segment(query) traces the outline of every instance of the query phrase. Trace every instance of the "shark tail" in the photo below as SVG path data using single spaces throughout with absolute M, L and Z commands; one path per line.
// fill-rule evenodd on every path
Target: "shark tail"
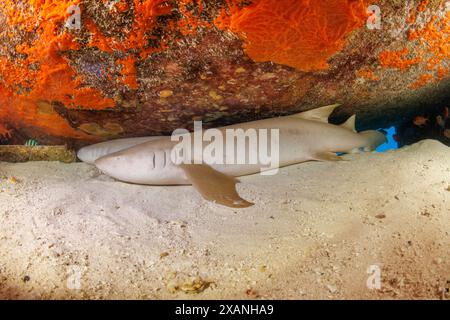
M 373 151 L 378 147 L 388 141 L 385 134 L 379 131 L 373 130 L 369 130 L 371 131 L 364 131 L 359 133 L 360 135 L 364 137 L 366 141 L 364 146 L 363 146 L 365 151 Z

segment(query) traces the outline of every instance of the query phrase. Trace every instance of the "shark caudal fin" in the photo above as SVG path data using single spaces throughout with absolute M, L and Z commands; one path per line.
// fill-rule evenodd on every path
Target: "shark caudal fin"
M 242 199 L 236 191 L 236 184 L 239 183 L 239 180 L 215 170 L 206 164 L 195 165 L 197 164 L 180 165 L 183 170 L 195 189 L 202 195 L 204 199 L 213 202 L 232 208 L 247 208 L 255 204 Z
M 315 109 L 314 109 L 304 112 L 292 115 L 292 117 L 294 117 L 306 120 L 316 121 L 321 122 L 328 123 L 328 119 L 329 117 L 336 108 L 340 106 L 340 104 L 333 104 L 335 105 L 331 105 Z
M 364 146 L 364 151 L 373 151 L 378 147 L 388 141 L 387 140 L 386 135 L 379 131 L 372 130 L 370 131 L 366 131 L 358 133 L 362 136 L 364 136 L 367 141 L 365 145 Z

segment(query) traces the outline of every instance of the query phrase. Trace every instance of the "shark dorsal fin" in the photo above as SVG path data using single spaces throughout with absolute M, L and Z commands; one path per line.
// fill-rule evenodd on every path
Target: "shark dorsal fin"
M 328 123 L 328 119 L 331 114 L 340 104 L 333 104 L 335 105 L 331 105 L 319 108 L 314 109 L 304 112 L 292 115 L 292 117 L 294 117 L 306 120 L 318 121 L 321 122 Z
M 355 128 L 356 122 L 356 115 L 352 115 L 346 122 L 341 125 L 341 127 L 348 129 L 354 132 L 356 132 L 356 126 Z

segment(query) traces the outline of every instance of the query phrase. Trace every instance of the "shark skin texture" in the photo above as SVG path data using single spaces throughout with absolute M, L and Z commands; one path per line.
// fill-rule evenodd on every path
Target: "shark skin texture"
M 234 208 L 245 208 L 254 204 L 241 198 L 236 190 L 236 184 L 239 183 L 238 177 L 260 173 L 273 168 L 268 168 L 266 163 L 261 162 L 240 164 L 230 164 L 224 161 L 223 164 L 194 162 L 193 155 L 190 163 L 177 164 L 172 161 L 171 154 L 179 141 L 172 141 L 171 137 L 153 137 L 154 139 L 141 143 L 142 139 L 138 140 L 117 140 L 81 149 L 78 154 L 93 161 L 99 170 L 118 180 L 129 183 L 148 185 L 191 185 L 207 200 L 226 206 Z M 335 153 L 353 153 L 363 151 L 371 151 L 386 141 L 385 134 L 375 131 L 355 132 L 355 116 L 350 117 L 344 124 L 339 126 L 328 123 L 328 117 L 338 105 L 331 105 L 295 115 L 250 122 L 225 127 L 216 129 L 226 136 L 225 132 L 229 129 L 237 130 L 242 136 L 248 129 L 263 130 L 269 131 L 275 128 L 279 133 L 278 149 L 279 153 L 279 168 L 308 161 L 339 161 L 343 159 Z M 234 157 L 245 152 L 247 160 L 250 152 L 256 152 L 257 145 L 251 145 L 247 139 L 245 144 L 236 146 Z M 194 133 L 188 133 L 193 141 Z M 203 150 L 209 143 L 203 142 Z M 226 147 L 224 147 L 224 159 L 226 158 Z M 120 149 L 116 152 L 106 153 Z
M 108 141 L 85 147 L 79 150 L 76 156 L 82 161 L 89 164 L 94 164 L 96 160 L 102 157 L 143 143 L 159 139 L 162 137 L 155 136 L 153 137 L 144 137 L 121 139 Z

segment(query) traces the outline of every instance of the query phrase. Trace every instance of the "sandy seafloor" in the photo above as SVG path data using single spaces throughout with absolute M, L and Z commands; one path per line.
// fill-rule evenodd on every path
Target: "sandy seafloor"
M 450 148 L 434 141 L 424 141 L 413 146 L 381 154 L 373 153 L 346 156 L 350 161 L 331 163 L 310 162 L 282 169 L 278 175 L 271 177 L 257 175 L 243 178 L 238 190 L 244 197 L 256 203 L 254 208 L 235 210 L 204 202 L 192 187 L 154 187 L 125 184 L 106 177 L 89 165 L 50 163 L 0 164 L 0 298 L 51 299 L 117 299 L 304 299 L 319 298 L 330 299 L 379 298 L 386 299 L 417 298 L 446 299 L 446 283 L 450 278 Z M 381 290 L 367 288 L 368 268 L 372 265 L 379 265 L 381 273 Z

